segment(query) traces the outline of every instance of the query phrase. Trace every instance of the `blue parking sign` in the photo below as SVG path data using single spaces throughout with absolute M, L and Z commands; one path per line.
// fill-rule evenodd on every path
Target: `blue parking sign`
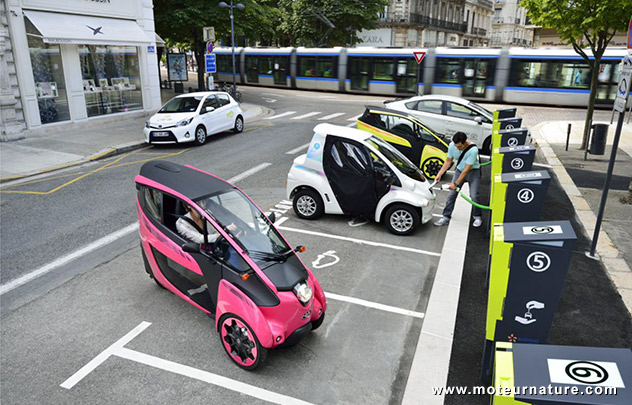
M 215 73 L 216 71 L 216 55 L 214 54 L 205 54 L 206 69 L 206 73 Z

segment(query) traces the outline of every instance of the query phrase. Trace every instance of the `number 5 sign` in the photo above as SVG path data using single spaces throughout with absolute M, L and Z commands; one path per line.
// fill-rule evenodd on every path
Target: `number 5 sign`
M 551 263 L 551 259 L 546 253 L 537 251 L 529 254 L 526 261 L 527 267 L 531 270 L 535 272 L 544 272 L 550 267 Z

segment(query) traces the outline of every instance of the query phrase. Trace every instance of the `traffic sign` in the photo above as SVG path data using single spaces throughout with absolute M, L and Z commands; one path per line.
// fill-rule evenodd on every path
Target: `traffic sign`
M 209 53 L 209 54 L 213 52 L 214 48 L 213 43 L 210 41 L 208 41 L 206 45 L 207 52 Z
M 623 58 L 623 64 L 620 75 L 620 79 L 617 87 L 616 98 L 614 104 L 614 110 L 622 113 L 625 111 L 626 101 L 628 97 L 629 92 L 632 73 L 632 59 L 629 55 Z
M 426 52 L 413 52 L 415 58 L 418 64 L 420 64 L 425 56 L 426 54 Z
M 206 73 L 215 73 L 216 71 L 216 55 L 214 54 L 205 54 Z

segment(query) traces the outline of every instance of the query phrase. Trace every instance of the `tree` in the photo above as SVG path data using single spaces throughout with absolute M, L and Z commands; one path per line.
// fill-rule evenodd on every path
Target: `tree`
M 205 66 L 204 56 L 206 44 L 203 40 L 203 26 L 214 26 L 217 41 L 222 41 L 227 44 L 231 45 L 230 17 L 229 10 L 218 6 L 220 0 L 154 0 L 154 19 L 157 33 L 171 43 L 177 43 L 193 51 L 199 67 Z M 277 0 L 239 0 L 246 8 L 242 10 L 234 10 L 234 17 L 235 38 L 246 37 L 251 40 L 267 39 L 274 38 L 277 28 L 281 22 L 280 12 L 276 7 Z M 199 68 L 198 73 L 198 88 L 204 88 L 204 69 Z
M 301 46 L 343 46 L 352 45 L 358 42 L 357 31 L 365 29 L 372 29 L 377 27 L 378 15 L 389 2 L 386 0 L 279 0 L 278 4 L 283 14 L 283 22 L 280 28 L 282 32 L 286 34 L 286 45 Z
M 586 148 L 590 124 L 593 114 L 601 60 L 607 46 L 617 31 L 625 30 L 632 12 L 632 1 L 610 0 L 521 0 L 520 5 L 526 8 L 531 22 L 544 28 L 552 28 L 556 30 L 562 40 L 571 45 L 576 52 L 585 60 L 590 69 L 590 94 L 583 135 L 581 149 Z M 590 47 L 594 59 L 590 59 L 585 50 L 586 45 Z

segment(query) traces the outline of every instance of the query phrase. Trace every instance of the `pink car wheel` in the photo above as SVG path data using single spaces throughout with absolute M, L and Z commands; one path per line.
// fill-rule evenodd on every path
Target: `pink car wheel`
M 248 324 L 236 315 L 232 314 L 224 314 L 220 322 L 220 338 L 223 346 L 226 352 L 233 362 L 243 369 L 248 370 L 252 370 L 258 366 L 265 358 L 267 354 L 267 350 L 260 344 L 256 336 Z

